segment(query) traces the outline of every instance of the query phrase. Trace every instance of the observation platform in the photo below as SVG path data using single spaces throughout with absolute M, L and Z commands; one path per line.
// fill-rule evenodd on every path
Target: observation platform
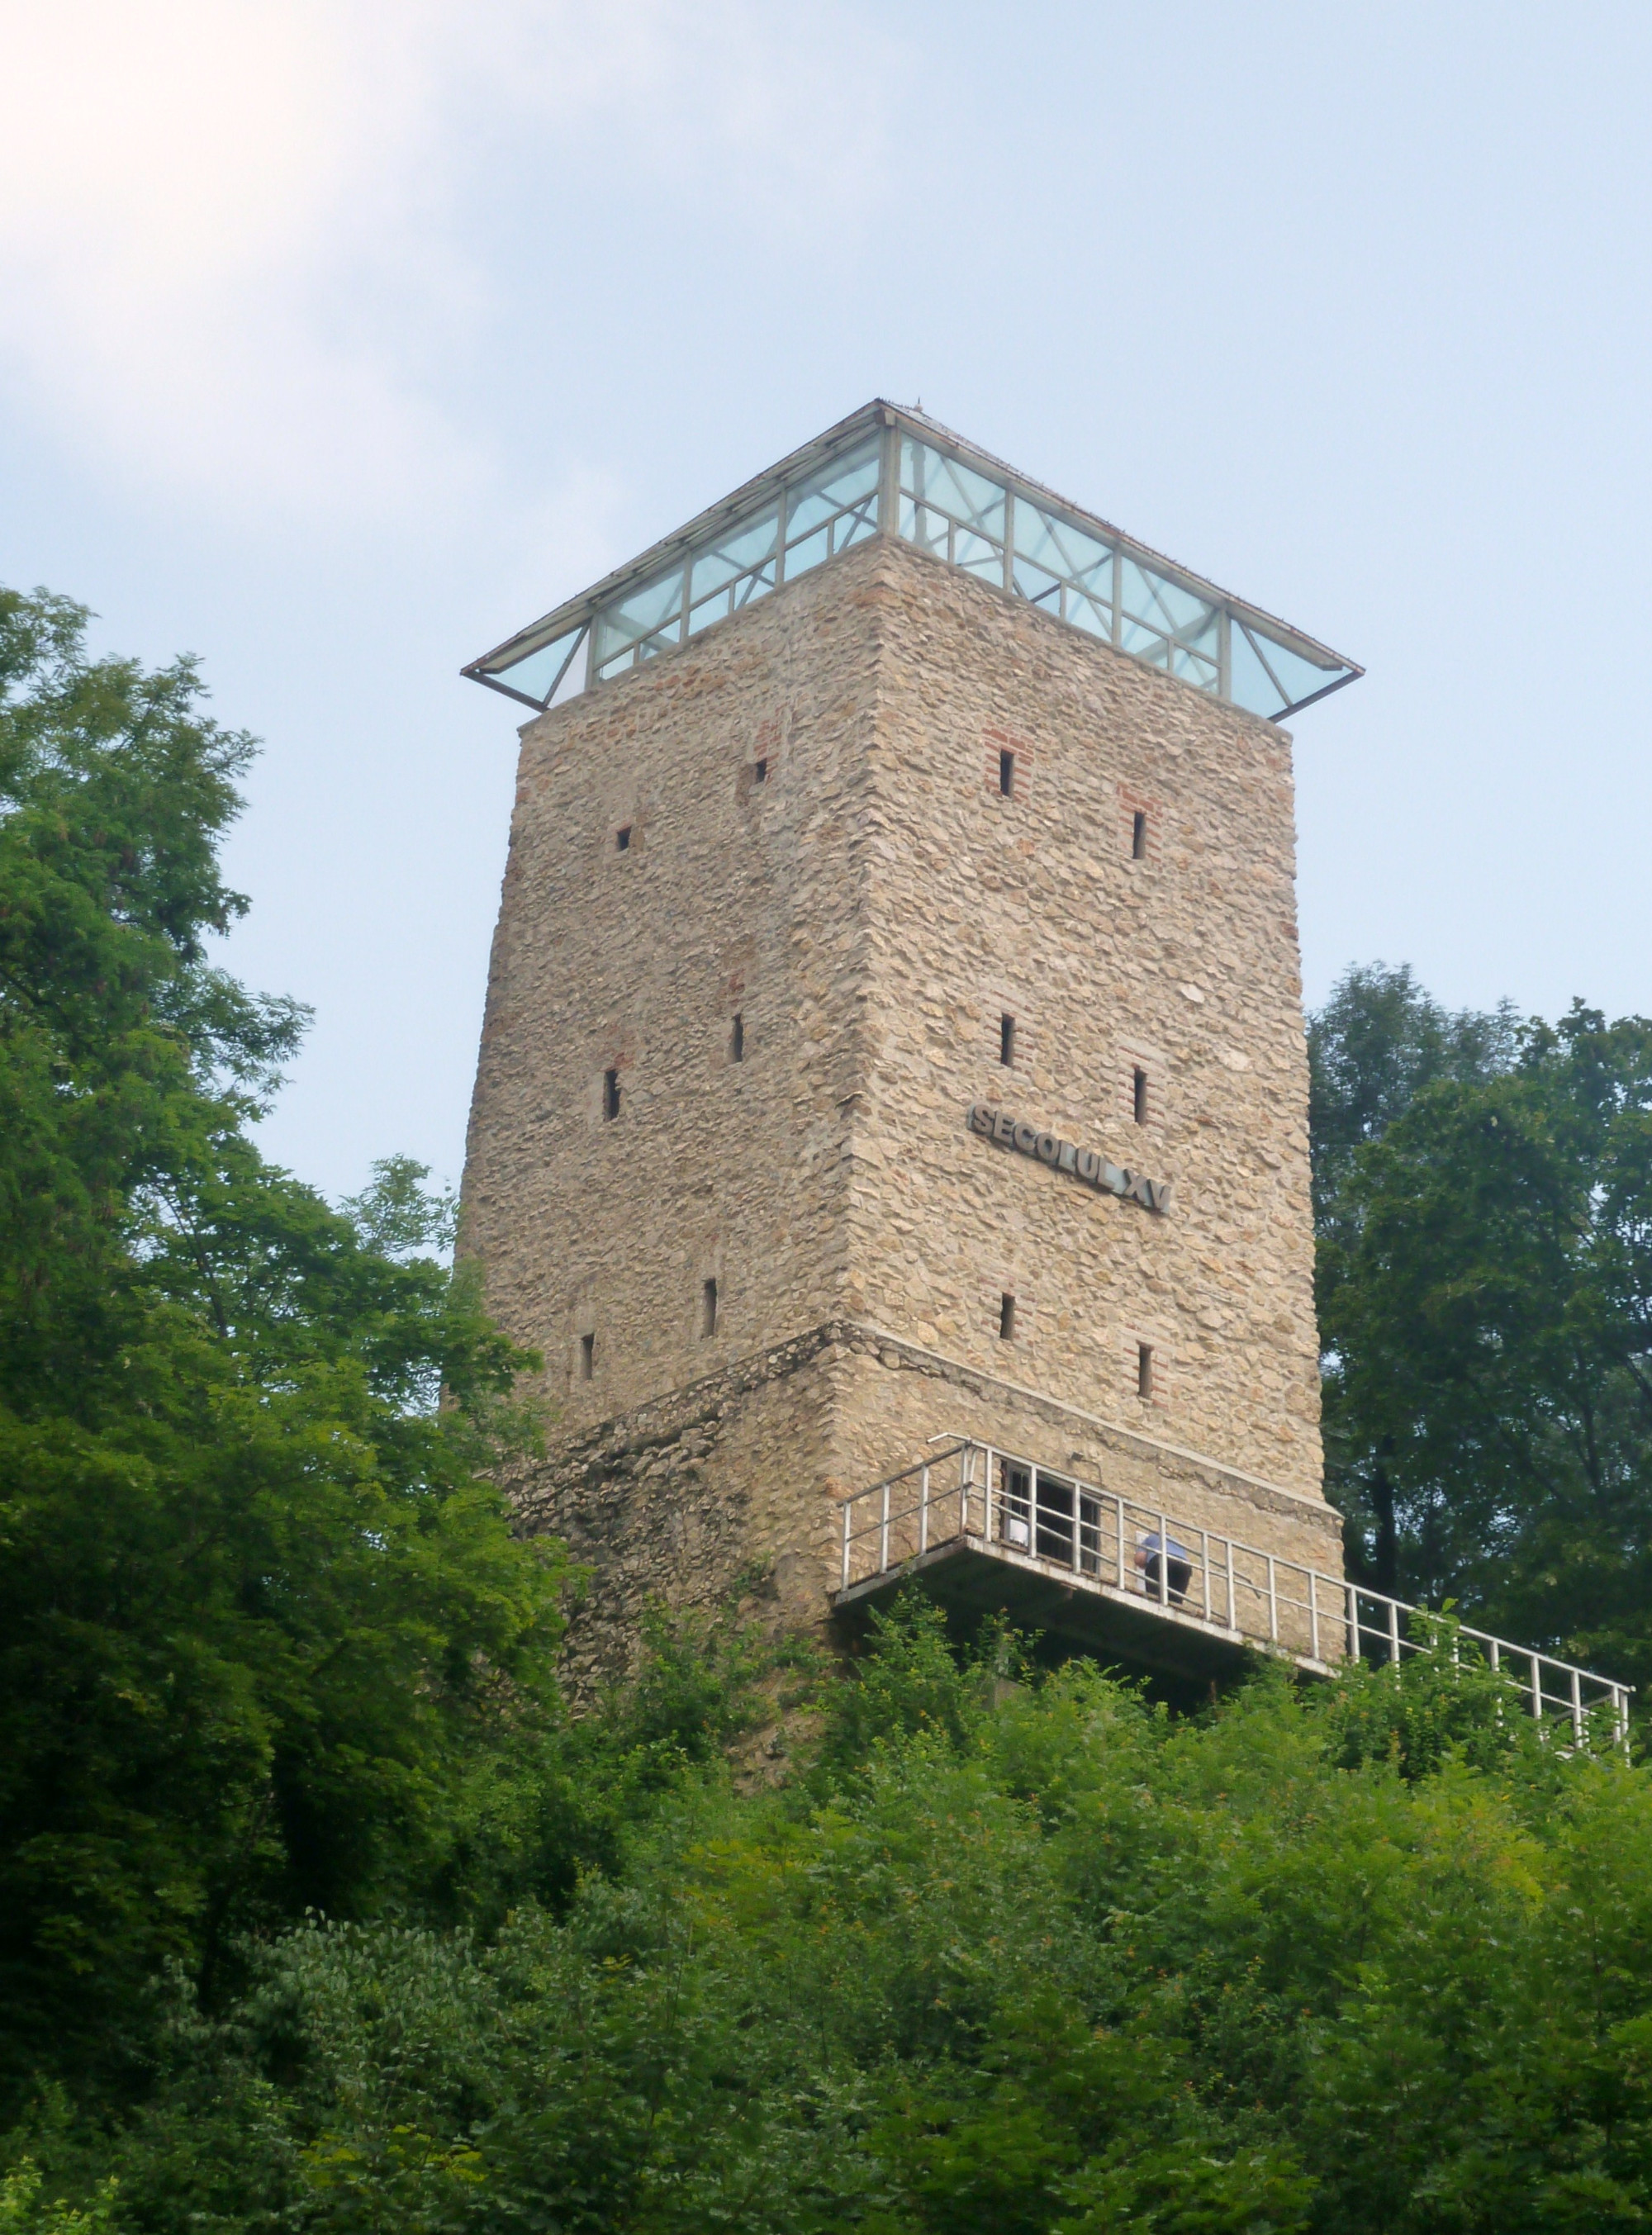
M 1282 1655 L 1303 1675 L 1326 1679 L 1354 1657 L 1389 1666 L 1434 1648 L 1441 1634 L 1504 1676 L 1524 1711 L 1565 1732 L 1570 1744 L 1627 1743 L 1631 1686 L 1456 1622 L 1446 1629 L 1426 1610 L 1242 1543 L 971 1439 L 935 1438 L 933 1455 L 842 1501 L 838 1611 L 884 1601 L 910 1580 L 966 1619 L 995 1612 L 1107 1662 L 1196 1681 L 1236 1675 L 1255 1651 Z
M 539 711 L 669 652 L 842 553 L 882 534 L 895 536 L 939 561 L 1225 702 L 1277 722 L 1359 678 L 1364 670 L 1290 625 L 1229 593 L 997 460 L 921 413 L 876 399 L 603 580 L 465 666 L 463 674 Z

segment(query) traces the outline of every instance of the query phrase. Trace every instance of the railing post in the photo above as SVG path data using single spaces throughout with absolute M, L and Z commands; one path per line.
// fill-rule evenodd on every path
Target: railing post
M 1072 1531 L 1071 1562 L 1072 1572 L 1077 1576 L 1082 1573 L 1081 1545 L 1083 1497 L 1078 1480 L 1075 1476 L 1072 1489 Z
M 1266 1554 L 1267 1566 L 1270 1642 L 1278 1642 L 1276 1572 L 1275 1555 Z
M 972 1442 L 962 1445 L 960 1453 L 960 1524 L 959 1533 L 960 1537 L 967 1535 L 969 1492 L 973 1473 L 974 1445 Z
M 1541 1726 L 1543 1717 L 1543 1696 L 1541 1682 L 1540 1656 L 1534 1653 L 1530 1657 L 1530 1667 L 1532 1712 Z
M 1159 1548 L 1158 1559 L 1158 1595 L 1161 1606 L 1168 1608 L 1169 1597 L 1168 1576 L 1169 1563 L 1167 1517 L 1162 1513 L 1156 1515 Z
M 1360 1638 L 1357 1598 L 1357 1585 L 1345 1584 L 1348 1657 L 1355 1662 L 1360 1658 Z
M 1398 1669 L 1400 1654 L 1400 1642 L 1399 1622 L 1399 1603 L 1390 1599 L 1388 1603 L 1389 1620 L 1388 1626 L 1390 1650 L 1390 1665 Z
M 994 1538 L 994 1453 L 992 1445 L 984 1446 L 985 1457 L 983 1537 L 985 1543 L 990 1544 Z
M 888 1567 L 890 1486 L 887 1480 L 882 1486 L 880 1530 L 880 1572 L 886 1570 Z
M 1126 1576 L 1124 1503 L 1121 1494 L 1115 1497 L 1118 1576 L 1118 1586 L 1121 1591 L 1128 1588 Z
M 927 1462 L 921 1469 L 919 1550 L 921 1556 L 927 1551 L 928 1542 L 928 1523 L 930 1485 L 930 1470 Z
M 1583 1730 L 1583 1716 L 1581 1686 L 1581 1671 L 1575 1666 L 1571 1671 L 1571 1714 L 1575 1745 L 1582 1747 Z
M 1202 1529 L 1200 1533 L 1203 1579 L 1203 1618 L 1208 1623 L 1211 1619 L 1211 1602 L 1210 1562 L 1210 1540 L 1208 1531 Z
M 1308 1570 L 1310 1622 L 1310 1646 L 1311 1656 L 1316 1663 L 1321 1660 L 1316 1571 L 1310 1567 Z
M 842 1580 L 841 1588 L 845 1590 L 849 1587 L 851 1560 L 851 1511 L 855 1501 L 851 1498 L 845 1501 L 842 1507 Z
M 1226 1575 L 1226 1594 L 1227 1627 L 1231 1633 L 1237 1631 L 1233 1539 L 1223 1539 Z

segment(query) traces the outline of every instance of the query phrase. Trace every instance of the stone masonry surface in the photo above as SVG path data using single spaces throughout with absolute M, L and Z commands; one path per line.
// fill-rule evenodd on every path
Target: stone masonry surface
M 557 1439 L 549 1462 L 526 1473 L 515 1485 L 528 1526 L 563 1538 L 595 1586 L 573 1623 L 570 1666 L 580 1690 L 623 1675 L 632 1660 L 645 1609 L 652 1598 L 708 1612 L 738 1593 L 787 1626 L 816 1624 L 839 1572 L 838 1496 L 871 1482 L 887 1452 L 920 1455 L 935 1432 L 991 1440 L 1175 1517 L 1177 1526 L 1236 1532 L 1286 1558 L 1334 1573 L 1340 1566 L 1340 1518 L 1325 1502 L 1268 1485 L 943 1358 L 872 1327 L 839 1321 L 724 1367 L 617 1419 Z
M 898 548 L 888 557 L 869 818 L 870 986 L 866 1102 L 853 1141 L 851 1310 L 977 1365 L 999 1356 L 998 1300 L 1012 1293 L 1025 1380 L 1072 1403 L 1154 1421 L 1173 1440 L 1298 1490 L 1318 1492 L 1321 1477 L 1307 1137 L 1307 1073 L 1295 925 L 1293 806 L 1288 742 L 1278 730 L 1079 636 L 970 578 Z M 1082 1192 L 963 1131 L 967 1104 L 1001 1102 L 1038 1124 L 1175 1183 L 1172 1216 Z M 1135 1396 L 1138 1345 L 1154 1350 L 1152 1399 Z M 1006 749 L 1026 777 L 1000 796 L 998 753 Z M 1014 1064 L 999 1063 L 1001 1015 L 1015 1017 Z M 1146 1123 L 1131 1114 L 1136 1069 L 1146 1072 Z M 1131 854 L 1135 812 L 1147 813 L 1145 859 Z
M 491 1305 L 509 1332 L 545 1353 L 551 1456 L 513 1486 L 529 1525 L 567 1535 L 594 1579 L 570 1650 L 590 1670 L 622 1666 L 646 1596 L 705 1602 L 760 1564 L 781 1619 L 819 1620 L 831 1584 L 836 1500 L 919 1456 L 928 1436 L 962 1429 L 1126 1491 L 1152 1482 L 1185 1517 L 1334 1570 L 1337 1520 L 1321 1496 L 1303 1042 L 1295 943 L 1290 750 L 1286 735 L 895 541 L 859 547 L 676 651 L 527 724 L 464 1178 L 463 1249 L 482 1257 Z M 966 1130 L 974 1101 L 987 1102 L 1174 1187 L 1168 1214 L 1098 1193 Z M 1013 1018 L 1012 1064 L 1000 1063 L 1004 1017 Z

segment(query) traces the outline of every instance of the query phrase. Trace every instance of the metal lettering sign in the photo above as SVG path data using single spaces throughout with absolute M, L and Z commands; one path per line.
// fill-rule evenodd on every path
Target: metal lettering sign
M 966 1119 L 970 1131 L 1000 1145 L 1032 1157 L 1095 1189 L 1140 1204 L 1150 1211 L 1163 1215 L 1171 1208 L 1172 1183 L 1155 1181 L 1114 1164 L 1097 1152 L 1078 1147 L 1047 1131 L 1042 1131 L 993 1105 L 972 1102 Z

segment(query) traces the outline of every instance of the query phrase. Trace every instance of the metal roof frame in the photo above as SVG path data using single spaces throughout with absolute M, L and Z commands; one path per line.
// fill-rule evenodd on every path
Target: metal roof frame
M 1006 463 L 918 410 L 875 398 L 591 586 L 467 665 L 460 672 L 540 712 L 550 703 L 586 639 L 574 642 L 549 691 L 540 700 L 514 688 L 501 672 L 573 632 L 587 630 L 595 615 L 624 591 L 690 558 L 697 549 L 777 499 L 783 488 L 884 429 L 903 430 L 1087 535 L 1097 538 L 1194 597 L 1206 601 L 1316 667 L 1343 670 L 1321 688 L 1262 718 L 1282 721 L 1363 676 L 1365 669 L 1278 617 L 1223 588 Z M 881 514 L 878 535 L 895 536 L 895 524 Z M 1073 626 L 1046 612 L 1062 627 Z

